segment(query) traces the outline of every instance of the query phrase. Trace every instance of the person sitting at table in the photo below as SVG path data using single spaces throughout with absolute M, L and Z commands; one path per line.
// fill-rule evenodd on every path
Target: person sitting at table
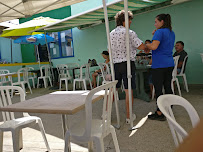
M 177 72 L 179 74 L 181 72 L 182 66 L 184 60 L 187 55 L 187 52 L 184 51 L 184 43 L 181 41 L 177 41 L 175 47 L 176 52 L 173 54 L 173 57 L 178 56 L 180 56 L 178 61 Z
M 92 83 L 93 88 L 96 88 L 97 82 L 96 84 L 96 79 L 99 74 L 101 74 L 101 69 L 98 70 L 96 70 L 92 75 L 92 80 L 93 78 Z M 110 60 L 109 59 L 109 55 L 108 51 L 104 51 L 103 50 L 102 55 L 105 60 L 105 63 L 108 64 Z M 104 69 L 105 71 L 105 68 Z
M 146 61 L 147 61 L 148 64 L 150 62 L 152 53 L 150 49 L 146 48 L 145 49 L 140 51 L 137 55 L 138 60 L 141 61 L 141 65 L 143 60 L 143 62 Z M 146 39 L 145 44 L 150 44 L 151 42 L 151 40 L 147 40 Z
M 148 62 L 146 63 L 150 65 L 152 64 L 152 60 L 151 57 L 152 53 L 150 49 L 146 48 L 145 49 L 140 51 L 137 55 L 137 56 L 141 56 L 142 58 L 143 59 L 138 62 L 142 64 L 145 62 Z M 145 85 L 148 86 L 149 84 L 150 90 L 150 98 L 152 95 L 153 86 L 152 79 L 151 69 L 148 74 L 144 76 L 146 76 L 146 77 L 145 79 L 149 80 L 145 82 L 149 83 Z M 149 44 L 151 43 L 151 40 L 146 40 L 145 42 L 145 46 L 147 44 Z
M 152 53 L 150 49 L 146 48 L 145 49 L 140 51 L 138 54 L 139 55 L 143 56 L 147 55 L 151 55 Z M 151 40 L 145 40 L 145 44 L 150 44 L 151 42 Z

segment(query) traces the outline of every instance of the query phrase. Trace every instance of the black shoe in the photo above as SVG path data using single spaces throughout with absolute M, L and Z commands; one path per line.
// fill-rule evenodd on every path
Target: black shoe
M 148 115 L 148 117 L 151 121 L 152 120 L 165 121 L 166 119 L 166 118 L 163 114 L 159 115 L 158 115 L 156 111 L 154 114 L 150 115 Z

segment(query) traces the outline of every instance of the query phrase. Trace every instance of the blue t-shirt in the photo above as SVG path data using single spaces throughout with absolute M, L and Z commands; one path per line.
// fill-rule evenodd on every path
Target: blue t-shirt
M 159 29 L 155 32 L 153 37 L 152 40 L 158 40 L 160 43 L 157 49 L 156 50 L 152 50 L 152 68 L 161 68 L 174 67 L 173 52 L 172 52 L 174 45 L 175 39 L 175 35 L 173 31 L 169 31 L 171 30 L 168 28 L 163 28 Z

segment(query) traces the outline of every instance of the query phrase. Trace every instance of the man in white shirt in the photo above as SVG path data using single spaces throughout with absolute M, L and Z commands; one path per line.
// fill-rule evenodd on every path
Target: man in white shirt
M 118 82 L 116 86 L 116 88 L 120 88 L 123 80 L 125 89 L 126 99 L 126 123 L 128 124 L 130 123 L 129 116 L 129 100 L 128 87 L 127 68 L 127 59 L 126 40 L 125 42 L 126 37 L 125 18 L 125 11 L 123 10 L 117 13 L 115 17 L 117 27 L 113 30 L 112 30 L 110 34 L 111 48 L 114 66 L 115 74 L 115 79 L 119 81 Z M 131 77 L 132 89 L 136 89 L 135 88 L 135 63 L 134 63 L 137 50 L 135 49 L 144 50 L 145 46 L 142 41 L 138 38 L 136 33 L 134 31 L 130 30 L 129 31 L 130 55 L 131 65 L 131 69 L 132 79 Z M 132 12 L 128 11 L 129 21 L 129 28 L 132 22 L 133 16 Z M 133 120 L 136 118 L 135 114 L 133 114 Z M 133 90 L 132 91 L 132 104 L 133 102 Z

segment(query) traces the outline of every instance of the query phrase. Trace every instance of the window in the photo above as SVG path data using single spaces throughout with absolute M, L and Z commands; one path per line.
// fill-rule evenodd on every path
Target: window
M 55 39 L 55 42 L 53 42 L 49 44 L 50 50 L 51 59 L 52 58 L 54 59 L 59 58 L 70 57 L 74 57 L 73 43 L 72 34 L 72 30 L 68 30 L 60 32 L 55 32 L 48 34 Z

